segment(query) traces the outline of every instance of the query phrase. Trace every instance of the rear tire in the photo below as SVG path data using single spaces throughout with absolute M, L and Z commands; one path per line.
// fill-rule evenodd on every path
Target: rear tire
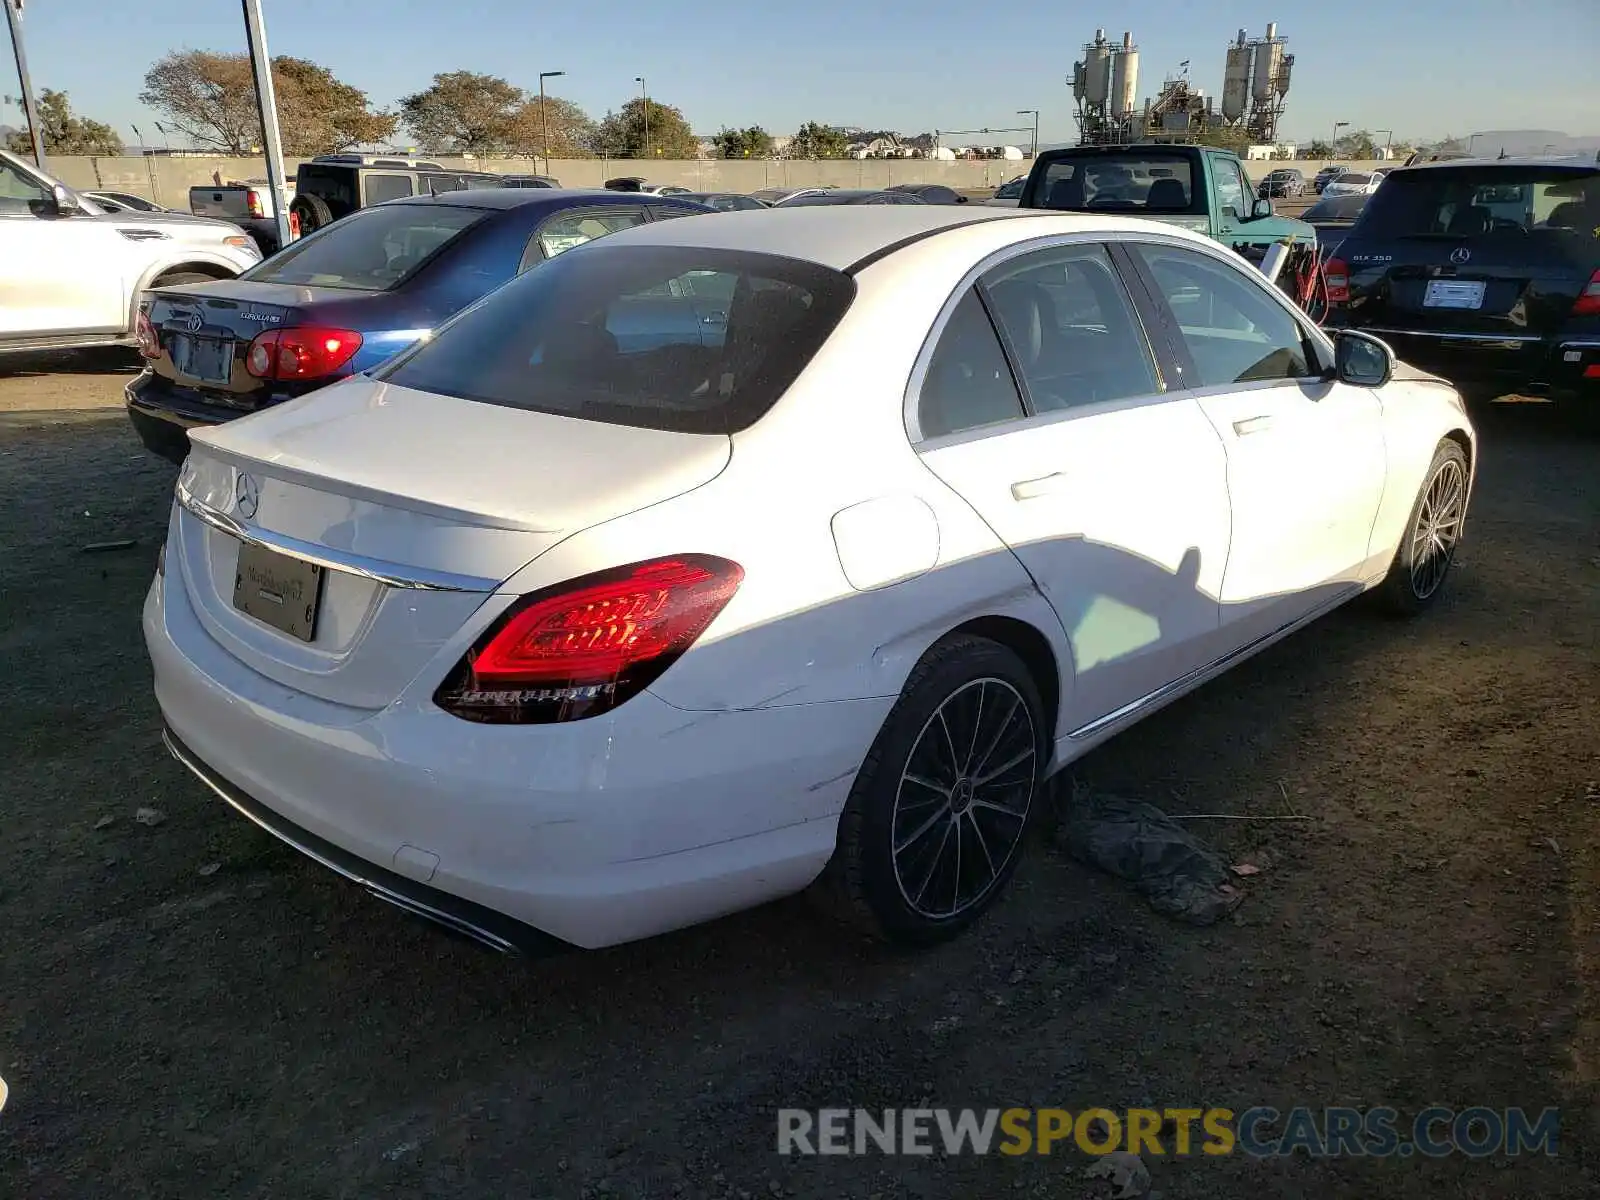
M 298 217 L 301 236 L 305 236 L 331 223 L 334 219 L 330 208 L 321 197 L 313 195 L 299 195 L 292 201 L 290 212 Z
M 1414 616 L 1432 605 L 1441 592 L 1464 528 L 1470 478 L 1466 454 L 1458 443 L 1448 439 L 1440 442 L 1422 483 L 1398 550 L 1387 576 L 1375 591 L 1376 598 L 1383 607 L 1395 615 Z
M 1027 667 L 1012 650 L 987 639 L 961 635 L 937 643 L 917 664 L 858 773 L 840 822 L 835 852 L 812 894 L 831 914 L 875 939 L 922 947 L 944 941 L 964 930 L 1000 897 L 1015 870 L 1042 787 L 1040 779 L 1048 750 L 1038 689 Z

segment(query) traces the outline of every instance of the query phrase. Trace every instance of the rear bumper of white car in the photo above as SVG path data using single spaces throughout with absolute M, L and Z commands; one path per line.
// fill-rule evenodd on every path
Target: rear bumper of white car
M 833 851 L 838 813 L 892 699 L 784 706 L 733 712 L 690 712 L 645 693 L 603 717 L 551 726 L 489 726 L 458 719 L 407 693 L 378 713 L 331 704 L 287 689 L 251 670 L 217 645 L 197 620 L 181 587 L 167 588 L 158 576 L 146 601 L 143 623 L 159 702 L 174 754 L 235 807 L 289 843 L 384 897 L 502 949 L 529 949 L 531 931 L 588 949 L 632 940 L 703 921 L 800 890 L 818 875 Z

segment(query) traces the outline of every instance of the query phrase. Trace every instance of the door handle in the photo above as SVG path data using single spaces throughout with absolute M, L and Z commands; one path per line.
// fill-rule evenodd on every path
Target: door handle
M 1065 484 L 1067 477 L 1064 473 L 1058 472 L 1046 476 L 1012 483 L 1010 490 L 1015 500 L 1021 501 L 1039 497 L 1058 490 Z
M 1269 415 L 1259 415 L 1254 417 L 1239 420 L 1233 423 L 1234 432 L 1239 436 L 1244 436 L 1269 429 L 1274 419 Z

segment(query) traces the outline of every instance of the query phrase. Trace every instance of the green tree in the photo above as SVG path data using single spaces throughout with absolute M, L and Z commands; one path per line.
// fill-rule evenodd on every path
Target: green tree
M 1321 140 L 1314 140 L 1301 149 L 1301 156 L 1309 159 L 1320 160 L 1330 159 L 1334 157 L 1332 148 L 1328 142 Z
M 595 132 L 594 122 L 574 102 L 546 95 L 542 111 L 540 98 L 536 95 L 526 100 L 513 114 L 509 130 L 508 149 L 517 155 L 563 158 L 588 157 Z M 549 137 L 549 147 L 545 146 L 546 129 Z
M 724 128 L 712 139 L 720 156 L 729 159 L 744 158 L 763 159 L 771 156 L 773 149 L 773 139 L 761 126 L 752 126 L 744 129 Z
M 1200 131 L 1195 140 L 1201 144 L 1229 150 L 1243 158 L 1250 141 L 1249 134 L 1243 128 L 1236 126 L 1211 125 Z
M 147 71 L 139 101 L 162 113 L 167 123 L 196 146 L 238 155 L 250 154 L 261 143 L 261 123 L 250 60 L 245 54 L 224 54 L 195 50 L 169 53 Z M 325 68 L 306 60 L 280 56 L 271 61 L 284 152 L 297 156 L 330 153 L 385 140 L 393 134 L 398 120 L 393 114 L 371 110 L 366 93 L 341 81 Z
M 479 155 L 506 152 L 517 139 L 520 118 L 528 105 L 525 93 L 502 78 L 464 71 L 435 74 L 429 88 L 401 99 L 400 109 L 405 123 L 422 147 L 434 152 L 447 151 Z
M 841 158 L 847 153 L 849 138 L 840 129 L 815 122 L 807 122 L 800 127 L 788 147 L 789 158 L 808 159 Z
M 619 112 L 610 112 L 600 123 L 595 135 L 594 148 L 607 156 L 630 158 L 689 159 L 698 157 L 699 143 L 679 109 L 640 98 L 629 101 Z
M 67 92 L 44 89 L 39 96 L 38 112 L 46 154 L 117 156 L 123 153 L 122 140 L 109 125 L 72 114 Z M 8 135 L 7 148 L 20 155 L 31 155 L 33 148 L 29 132 L 22 130 Z
M 1362 129 L 1342 136 L 1336 143 L 1338 154 L 1357 160 L 1366 160 L 1376 157 L 1376 145 L 1370 132 Z

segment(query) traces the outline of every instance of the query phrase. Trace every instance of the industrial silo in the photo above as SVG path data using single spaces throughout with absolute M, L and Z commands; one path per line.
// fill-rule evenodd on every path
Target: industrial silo
M 1274 98 L 1276 80 L 1281 68 L 1284 51 L 1284 43 L 1276 37 L 1276 23 L 1268 23 L 1265 39 L 1256 46 L 1251 94 L 1253 101 L 1269 101 Z
M 1095 105 L 1104 105 L 1108 99 L 1111 87 L 1111 48 L 1105 38 L 1103 29 L 1097 29 L 1095 41 L 1085 46 L 1085 87 L 1084 98 L 1087 103 Z
M 1238 33 L 1236 42 L 1230 45 L 1227 52 L 1221 102 L 1221 111 L 1224 121 L 1235 123 L 1243 117 L 1249 102 L 1253 47 L 1247 43 L 1247 32 L 1241 28 Z
M 1138 48 L 1132 42 L 1131 32 L 1125 32 L 1121 48 L 1112 58 L 1112 72 L 1110 92 L 1110 112 L 1115 117 L 1121 118 L 1135 112 L 1137 98 L 1137 78 L 1139 58 Z

